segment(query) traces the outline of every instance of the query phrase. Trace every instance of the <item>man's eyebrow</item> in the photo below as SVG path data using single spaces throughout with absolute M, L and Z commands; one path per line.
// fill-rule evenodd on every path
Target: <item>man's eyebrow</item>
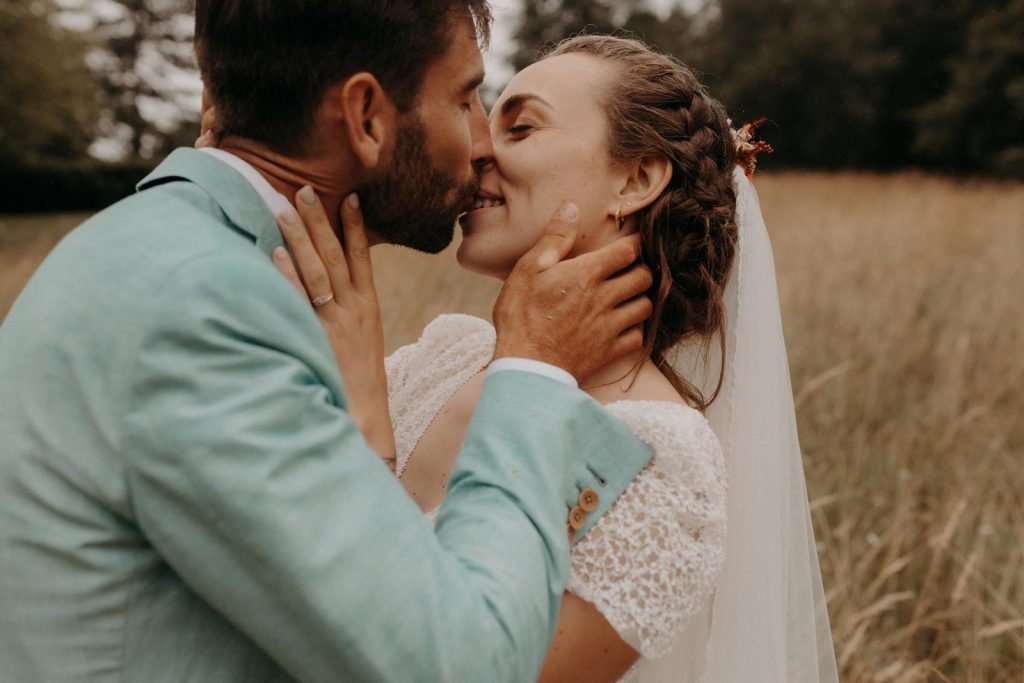
M 531 101 L 536 101 L 546 106 L 550 109 L 554 108 L 545 100 L 537 95 L 527 93 L 512 96 L 503 102 L 500 108 L 500 114 L 503 116 L 508 115 L 510 112 Z
M 485 79 L 485 74 L 482 70 L 475 73 L 471 78 L 467 80 L 460 92 L 465 93 L 469 93 L 479 88 L 483 83 Z

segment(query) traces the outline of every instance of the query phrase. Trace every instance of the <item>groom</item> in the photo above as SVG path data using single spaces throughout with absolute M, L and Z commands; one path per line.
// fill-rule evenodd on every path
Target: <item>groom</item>
M 628 269 L 637 245 L 625 242 L 586 262 L 564 258 L 574 238 L 571 210 L 521 263 L 495 308 L 499 347 L 455 471 L 436 535 L 355 427 L 332 353 L 311 307 L 275 269 L 267 255 L 283 242 L 274 219 L 298 186 L 312 184 L 334 207 L 345 193 L 358 191 L 379 238 L 435 252 L 450 240 L 453 218 L 475 190 L 473 167 L 488 163 L 487 124 L 475 90 L 483 75 L 476 30 L 487 32 L 488 12 L 483 0 L 198 0 L 196 45 L 204 77 L 220 110 L 228 151 L 178 150 L 128 198 L 78 228 L 54 250 L 21 295 L 0 331 L 0 681 L 527 681 L 537 677 L 568 574 L 567 515 L 585 488 L 600 492 L 600 505 L 586 520 L 589 528 L 648 460 L 651 451 L 579 390 L 572 381 L 634 343 L 614 307 L 647 289 L 649 274 Z

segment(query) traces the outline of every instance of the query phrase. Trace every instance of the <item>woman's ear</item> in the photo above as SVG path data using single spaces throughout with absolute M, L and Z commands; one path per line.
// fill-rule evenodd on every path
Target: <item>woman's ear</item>
M 343 128 L 354 156 L 365 169 L 374 169 L 382 159 L 383 150 L 387 143 L 388 132 L 393 129 L 392 107 L 379 82 L 373 75 L 367 72 L 360 72 L 347 79 L 337 94 Z
M 616 198 L 618 204 L 612 208 L 610 213 L 614 214 L 616 210 L 620 210 L 623 218 L 628 216 L 650 205 L 662 194 L 671 180 L 673 172 L 672 164 L 667 157 L 660 155 L 651 155 L 642 158 L 633 164 Z

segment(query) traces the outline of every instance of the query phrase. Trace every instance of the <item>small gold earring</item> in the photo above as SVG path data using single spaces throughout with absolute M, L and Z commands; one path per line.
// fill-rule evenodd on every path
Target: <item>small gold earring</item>
M 624 220 L 621 215 L 621 206 L 616 209 L 615 218 L 617 226 L 617 230 L 620 231 L 624 228 Z

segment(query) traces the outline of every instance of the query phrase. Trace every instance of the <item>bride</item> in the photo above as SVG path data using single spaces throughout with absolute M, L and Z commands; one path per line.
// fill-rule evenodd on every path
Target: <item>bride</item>
M 640 233 L 644 260 L 654 273 L 653 314 L 644 327 L 644 351 L 598 370 L 581 387 L 656 448 L 656 456 L 588 535 L 576 540 L 576 520 L 583 520 L 597 493 L 585 491 L 570 515 L 572 574 L 540 680 L 763 682 L 837 681 L 837 675 L 808 508 L 770 246 L 754 190 L 737 161 L 736 144 L 722 105 L 710 97 L 688 68 L 632 39 L 585 35 L 564 42 L 511 80 L 490 115 L 493 153 L 483 171 L 476 202 L 459 221 L 464 235 L 457 257 L 464 268 L 503 279 L 539 237 L 540 228 L 566 199 L 578 206 L 580 233 L 574 253 L 587 253 L 627 234 Z M 372 441 L 386 459 L 394 457 L 400 481 L 430 519 L 445 525 L 443 501 L 451 468 L 475 405 L 494 346 L 494 328 L 482 319 L 446 314 L 431 322 L 418 342 L 398 350 L 385 361 L 390 417 L 381 410 Z M 318 310 L 333 344 L 344 377 L 383 378 L 385 374 L 357 370 L 367 340 L 344 332 L 346 316 L 373 316 L 377 311 L 368 258 L 350 265 L 354 290 Z M 302 274 L 324 268 L 301 225 L 280 224 L 297 262 L 277 261 L 279 267 L 303 292 Z M 365 253 L 366 242 L 356 201 L 342 207 L 347 252 Z M 320 204 L 301 209 L 312 232 L 328 224 Z

